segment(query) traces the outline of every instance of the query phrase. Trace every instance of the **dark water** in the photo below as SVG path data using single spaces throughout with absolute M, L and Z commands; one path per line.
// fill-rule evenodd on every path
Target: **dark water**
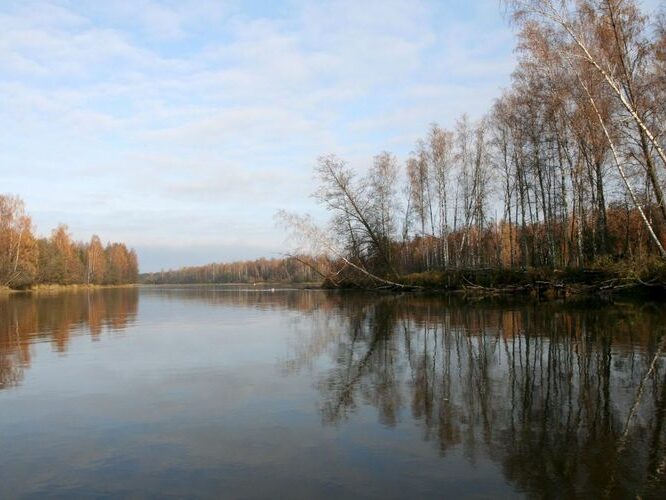
M 299 290 L 280 291 L 145 288 L 48 295 L 0 297 L 0 497 L 201 497 L 222 498 L 301 497 L 436 498 L 449 497 L 663 498 L 666 492 L 666 306 L 648 303 L 514 303 L 443 298 L 380 296 Z

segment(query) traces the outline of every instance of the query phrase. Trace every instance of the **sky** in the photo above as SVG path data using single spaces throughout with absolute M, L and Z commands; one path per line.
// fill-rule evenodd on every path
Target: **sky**
M 105 241 L 122 241 L 137 250 L 142 272 L 215 262 L 281 256 L 289 247 L 273 216 L 279 208 L 322 216 L 310 194 L 314 188 L 313 169 L 317 156 L 333 152 L 363 170 L 376 154 L 387 149 L 403 160 L 432 122 L 449 127 L 464 112 L 478 119 L 509 82 L 515 62 L 514 35 L 497 0 L 420 1 L 416 0 L 349 1 L 59 0 L 44 1 L 0 0 L 0 192 L 20 195 L 40 235 L 47 235 L 58 223 L 66 223 L 77 240 L 87 240 L 96 233 Z

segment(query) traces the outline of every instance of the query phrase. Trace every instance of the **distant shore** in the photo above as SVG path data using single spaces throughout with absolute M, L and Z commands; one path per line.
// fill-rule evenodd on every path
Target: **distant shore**
M 380 285 L 371 281 L 343 279 L 333 283 L 328 280 L 317 282 L 191 283 L 140 283 L 111 285 L 87 284 L 42 284 L 23 289 L 0 288 L 0 295 L 19 293 L 46 293 L 123 288 L 164 288 L 168 287 L 191 288 L 209 288 L 222 287 L 256 289 L 260 290 L 293 288 L 307 290 L 347 290 L 447 294 L 494 295 L 520 295 L 551 299 L 583 295 L 614 295 L 618 294 L 666 296 L 666 279 L 659 273 L 649 276 L 639 276 L 621 273 L 616 270 L 584 269 L 568 270 L 526 269 L 452 269 L 409 274 L 400 278 L 399 286 Z
M 233 287 L 264 288 L 279 287 L 283 288 L 288 287 L 293 288 L 314 289 L 323 288 L 323 281 L 319 281 L 317 282 L 250 282 L 209 283 L 211 282 L 199 283 L 194 282 L 188 283 L 139 283 L 135 286 L 144 287 L 193 287 L 204 287 L 208 288 L 213 287 Z

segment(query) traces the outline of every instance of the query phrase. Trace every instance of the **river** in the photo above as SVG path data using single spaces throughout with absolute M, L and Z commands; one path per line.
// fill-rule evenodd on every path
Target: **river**
M 666 337 L 665 304 L 626 300 L 558 302 L 281 289 L 242 287 L 150 287 L 38 294 L 11 294 L 0 298 L 0 498 L 56 497 L 333 498 L 594 498 L 666 498 Z

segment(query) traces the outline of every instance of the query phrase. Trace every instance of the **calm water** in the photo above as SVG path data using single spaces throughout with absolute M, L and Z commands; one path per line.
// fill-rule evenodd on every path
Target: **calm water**
M 147 288 L 0 298 L 0 497 L 206 497 L 223 498 L 296 497 L 440 498 L 555 497 L 662 497 L 666 492 L 666 346 L 666 306 L 647 303 L 521 303 L 296 290 L 269 291 L 198 288 Z

